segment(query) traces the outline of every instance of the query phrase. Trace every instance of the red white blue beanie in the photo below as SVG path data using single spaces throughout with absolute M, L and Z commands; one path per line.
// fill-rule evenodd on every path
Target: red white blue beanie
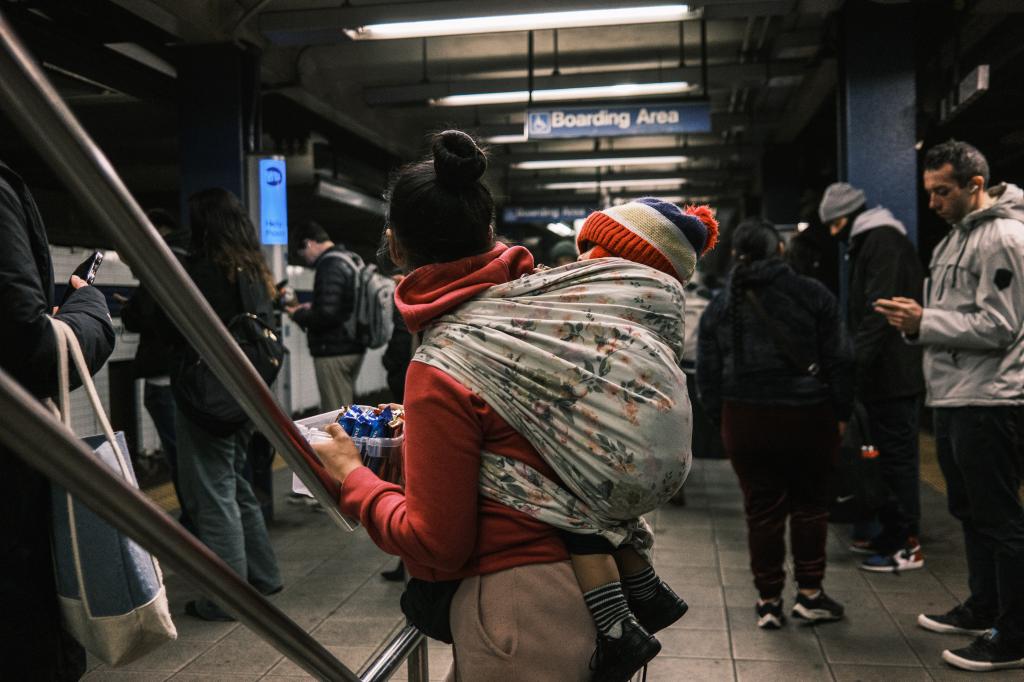
M 577 245 L 581 254 L 592 249 L 591 258 L 613 256 L 650 266 L 674 277 L 684 284 L 692 277 L 698 259 L 714 247 L 718 240 L 718 223 L 711 208 L 707 206 L 687 206 L 684 210 L 672 203 L 653 197 L 647 197 L 592 213 L 585 221 L 577 237 Z

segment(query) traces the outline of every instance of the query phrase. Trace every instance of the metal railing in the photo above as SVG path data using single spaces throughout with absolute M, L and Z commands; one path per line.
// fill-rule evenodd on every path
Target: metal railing
M 115 243 L 118 251 L 134 264 L 140 280 L 262 432 L 337 523 L 347 530 L 353 529 L 336 507 L 338 488 L 318 463 L 314 453 L 151 224 L 100 150 L 81 127 L 13 31 L 5 16 L 0 12 L 0 102 L 17 127 Z M 318 679 L 351 681 L 387 679 L 408 657 L 410 682 L 426 681 L 426 640 L 411 626 L 402 630 L 369 665 L 364 676 L 356 676 L 307 633 L 250 586 L 211 551 L 172 520 L 141 493 L 108 471 L 81 442 L 5 372 L 0 371 L 0 440 L 31 465 L 62 486 L 117 529 L 121 530 L 193 583 L 288 658 Z

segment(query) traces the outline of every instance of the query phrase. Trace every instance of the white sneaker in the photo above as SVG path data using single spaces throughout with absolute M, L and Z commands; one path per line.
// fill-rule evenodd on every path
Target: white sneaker
M 907 546 L 891 555 L 881 555 L 877 554 L 866 559 L 860 564 L 861 569 L 873 572 L 886 572 L 897 573 L 904 571 L 921 569 L 924 565 L 924 559 L 920 544 L 912 540 Z

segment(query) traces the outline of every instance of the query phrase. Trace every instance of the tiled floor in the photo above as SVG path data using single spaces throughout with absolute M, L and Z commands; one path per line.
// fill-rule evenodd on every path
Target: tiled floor
M 767 632 L 756 629 L 752 608 L 756 595 L 749 575 L 741 501 L 734 475 L 725 461 L 698 460 L 687 486 L 687 507 L 667 507 L 649 517 L 657 531 L 657 571 L 691 603 L 691 611 L 676 625 L 658 634 L 665 648 L 648 669 L 651 682 L 707 681 L 794 682 L 824 680 L 901 682 L 923 680 L 955 681 L 976 677 L 950 669 L 940 658 L 941 649 L 966 643 L 968 638 L 931 634 L 916 627 L 916 614 L 923 611 L 944 611 L 965 597 L 966 573 L 960 531 L 944 509 L 944 497 L 928 486 L 922 486 L 926 569 L 897 575 L 867 574 L 857 569 L 857 558 L 845 549 L 843 527 L 832 528 L 826 591 L 846 605 L 848 617 L 844 622 L 814 627 L 789 624 L 781 631 Z M 321 515 L 280 502 L 272 536 L 288 588 L 272 600 L 354 670 L 361 666 L 401 622 L 398 599 L 401 587 L 382 581 L 377 573 L 394 561 L 377 550 L 363 532 L 342 535 Z M 118 671 L 99 666 L 90 671 L 87 680 L 294 680 L 304 677 L 300 670 L 240 625 L 203 622 L 177 614 L 179 640 Z M 166 579 L 173 612 L 181 615 L 184 603 L 197 593 L 173 575 Z M 433 642 L 430 648 L 431 680 L 442 680 L 452 658 L 445 646 Z M 983 675 L 985 681 L 1024 680 L 1024 670 Z

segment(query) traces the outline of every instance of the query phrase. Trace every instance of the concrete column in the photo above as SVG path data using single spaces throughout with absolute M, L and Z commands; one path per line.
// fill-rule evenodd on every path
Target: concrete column
M 245 155 L 259 145 L 259 93 L 258 89 L 259 57 L 232 44 L 214 44 L 182 47 L 177 61 L 179 85 L 181 192 L 183 209 L 191 193 L 210 187 L 224 187 L 246 202 Z
M 869 206 L 884 205 L 906 225 L 910 239 L 916 243 L 919 182 L 916 157 L 916 82 L 914 44 L 913 8 L 910 4 L 888 5 L 859 0 L 851 0 L 843 7 L 841 26 L 839 102 L 839 178 L 866 191 Z

